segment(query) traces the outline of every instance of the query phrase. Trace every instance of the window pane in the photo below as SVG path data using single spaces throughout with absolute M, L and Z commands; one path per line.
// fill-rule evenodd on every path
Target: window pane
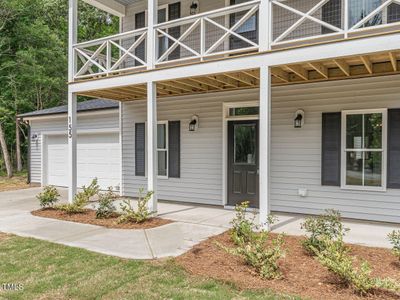
M 350 0 L 349 3 L 349 25 L 352 26 L 356 24 L 364 18 L 381 4 L 381 0 Z M 367 27 L 382 24 L 382 13 L 380 12 L 374 16 L 368 21 L 364 23 L 361 27 Z
M 362 178 L 363 174 L 362 170 L 363 166 L 363 152 L 358 152 L 352 151 L 354 152 L 347 152 L 346 157 L 346 185 L 349 185 L 362 186 Z
M 229 113 L 230 116 L 235 116 L 252 115 L 258 115 L 259 113 L 259 107 L 239 107 L 237 108 L 230 108 Z
M 256 130 L 255 125 L 244 125 L 234 125 L 234 156 L 236 164 L 255 164 L 256 156 Z
M 364 185 L 367 186 L 372 186 L 377 187 L 382 186 L 382 153 L 380 152 L 365 152 L 364 173 Z
M 365 114 L 364 116 L 365 128 L 365 143 L 364 148 L 369 149 L 381 149 L 382 147 L 382 114 L 380 113 L 374 113 L 372 114 Z
M 158 124 L 157 129 L 157 145 L 158 149 L 166 149 L 166 125 L 164 124 Z
M 363 116 L 362 114 L 359 114 L 355 115 L 347 115 L 346 124 L 347 131 L 346 134 L 346 145 L 347 149 L 361 149 L 362 147 L 362 124 Z
M 167 176 L 167 152 L 165 151 L 158 151 L 158 175 L 161 176 Z

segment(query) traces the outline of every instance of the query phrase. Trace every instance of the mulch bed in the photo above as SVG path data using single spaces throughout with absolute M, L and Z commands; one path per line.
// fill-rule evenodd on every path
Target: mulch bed
M 168 224 L 174 222 L 168 219 L 156 218 L 152 218 L 142 223 L 125 223 L 119 224 L 117 221 L 119 214 L 115 214 L 111 217 L 107 219 L 96 219 L 96 212 L 90 209 L 86 209 L 83 213 L 73 214 L 68 214 L 62 211 L 54 209 L 41 209 L 32 212 L 31 211 L 32 215 L 42 217 L 74 222 L 95 225 L 102 226 L 107 228 L 122 229 L 148 229 L 157 227 Z
M 229 233 L 226 232 L 218 236 L 209 239 L 197 245 L 190 251 L 177 258 L 177 262 L 185 268 L 189 273 L 209 277 L 227 282 L 233 283 L 240 289 L 270 289 L 280 293 L 294 295 L 310 299 L 352 299 L 386 299 L 400 299 L 400 295 L 382 291 L 376 291 L 372 294 L 365 296 L 358 295 L 350 288 L 341 283 L 338 278 L 323 267 L 312 257 L 305 252 L 301 245 L 302 237 L 286 236 L 285 241 L 286 257 L 281 260 L 280 267 L 283 274 L 282 279 L 268 280 L 263 279 L 256 274 L 252 268 L 244 264 L 243 260 L 227 253 L 215 244 L 217 242 L 230 247 L 234 246 L 230 240 Z M 373 269 L 373 276 L 382 277 L 389 277 L 400 282 L 400 265 L 398 261 L 391 253 L 389 249 L 374 248 L 350 245 L 352 255 L 368 261 Z

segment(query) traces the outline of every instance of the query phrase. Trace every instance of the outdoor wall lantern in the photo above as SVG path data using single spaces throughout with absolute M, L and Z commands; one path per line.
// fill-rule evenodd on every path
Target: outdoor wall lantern
M 303 110 L 297 110 L 294 117 L 294 128 L 302 128 L 302 127 L 304 124 L 305 114 Z
M 190 15 L 194 15 L 199 13 L 199 1 L 197 0 L 193 0 L 190 6 Z
M 196 131 L 198 128 L 199 123 L 199 119 L 197 115 L 193 115 L 189 124 L 189 131 L 192 132 Z

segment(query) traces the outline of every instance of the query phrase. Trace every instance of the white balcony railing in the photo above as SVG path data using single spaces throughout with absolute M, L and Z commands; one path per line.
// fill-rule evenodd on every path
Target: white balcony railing
M 147 66 L 145 49 L 146 48 L 147 28 L 126 32 L 109 37 L 99 39 L 74 45 L 75 61 L 76 66 L 74 75 L 76 79 L 91 77 L 98 75 L 106 75 L 139 68 L 144 68 Z
M 166 64 L 177 64 L 190 61 L 201 61 L 213 58 L 225 57 L 235 54 L 259 51 L 259 36 L 264 36 L 261 31 L 269 29 L 259 27 L 261 17 L 259 13 L 261 0 L 255 0 L 155 25 L 152 37 L 156 39 L 154 43 L 154 61 L 147 63 L 147 52 L 148 28 L 126 32 L 112 36 L 74 45 L 75 60 L 74 79 L 81 79 L 100 76 L 111 75 L 116 73 L 137 71 L 153 66 L 157 68 Z M 270 7 L 271 33 L 269 43 L 271 48 L 305 45 L 317 42 L 323 42 L 396 29 L 400 29 L 400 0 L 367 0 L 363 1 L 345 0 L 270 0 Z
M 158 38 L 158 49 L 156 64 L 163 64 L 175 60 L 190 60 L 194 59 L 203 60 L 209 57 L 216 56 L 222 56 L 240 52 L 257 51 L 259 47 L 258 42 L 258 26 L 257 22 L 260 0 L 257 0 L 223 8 L 216 10 L 163 23 L 155 26 L 156 34 Z
M 399 26 L 400 16 L 400 0 L 386 0 L 382 1 L 376 0 L 363 1 L 339 0 L 310 0 L 306 1 L 290 0 L 271 0 L 272 6 L 272 29 L 271 46 L 314 40 L 326 40 L 338 38 L 347 38 L 350 36 L 356 36 L 365 33 L 384 29 Z

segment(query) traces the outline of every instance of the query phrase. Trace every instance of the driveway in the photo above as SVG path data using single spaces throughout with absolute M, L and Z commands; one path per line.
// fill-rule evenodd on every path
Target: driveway
M 109 229 L 98 226 L 37 217 L 30 214 L 31 211 L 39 208 L 35 195 L 41 191 L 40 187 L 23 190 L 4 192 L 0 192 L 0 232 L 10 233 L 27 237 L 31 237 L 71 246 L 83 248 L 101 253 L 125 258 L 142 259 L 150 259 L 179 256 L 198 243 L 214 235 L 220 234 L 229 228 L 229 224 L 235 212 L 218 207 L 159 202 L 159 216 L 176 222 L 155 228 L 143 230 Z M 391 247 L 385 235 L 395 229 L 400 229 L 400 224 L 392 224 L 350 220 L 345 220 L 343 224 L 351 229 L 350 233 L 345 237 L 345 242 L 368 246 Z M 276 214 L 279 220 L 272 228 L 274 232 L 282 232 L 293 235 L 303 235 L 300 225 L 304 220 L 304 216 L 291 214 Z M 64 202 L 67 194 L 65 189 L 59 189 Z

